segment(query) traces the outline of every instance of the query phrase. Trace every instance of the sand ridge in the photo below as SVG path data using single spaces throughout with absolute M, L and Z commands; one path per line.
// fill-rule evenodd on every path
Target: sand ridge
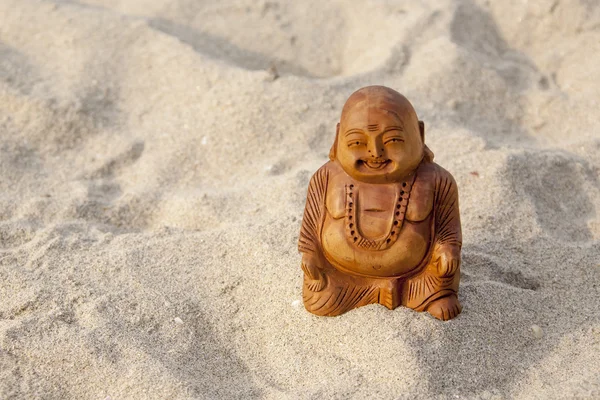
M 600 397 L 600 298 L 597 287 L 600 280 L 600 135 L 598 128 L 600 5 L 586 0 L 535 1 L 316 1 L 68 0 L 5 0 L 0 3 L 0 399 L 322 398 L 591 398 Z M 296 245 L 309 177 L 327 158 L 343 102 L 356 88 L 371 84 L 387 85 L 407 95 L 426 124 L 426 140 L 440 164 L 455 176 L 460 192 L 464 242 L 460 297 L 465 311 L 448 324 L 403 308 L 390 311 L 374 304 L 332 319 L 310 316 L 301 305 L 301 273 Z

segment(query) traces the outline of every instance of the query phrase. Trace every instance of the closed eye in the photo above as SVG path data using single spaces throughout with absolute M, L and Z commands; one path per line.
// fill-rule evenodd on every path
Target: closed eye
M 392 138 L 388 138 L 384 141 L 384 145 L 385 144 L 395 143 L 404 142 L 404 141 L 405 140 L 400 137 L 390 137 Z
M 388 144 L 395 143 L 404 142 L 404 140 L 402 134 L 403 130 L 402 127 L 398 126 L 390 126 L 385 129 L 383 139 L 384 144 Z
M 358 140 L 351 140 L 347 142 L 348 147 L 353 147 L 360 146 L 366 144 L 362 141 Z

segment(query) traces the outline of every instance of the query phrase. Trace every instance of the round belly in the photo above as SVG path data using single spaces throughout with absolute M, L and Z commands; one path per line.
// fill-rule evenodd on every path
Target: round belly
M 322 243 L 326 258 L 335 267 L 340 270 L 363 275 L 381 277 L 394 277 L 408 274 L 419 266 L 427 254 L 431 233 L 430 217 L 421 222 L 415 223 L 405 221 L 396 242 L 390 247 L 384 250 L 372 250 L 359 247 L 348 241 L 345 232 L 344 219 L 335 220 L 328 215 L 325 219 L 322 234 Z

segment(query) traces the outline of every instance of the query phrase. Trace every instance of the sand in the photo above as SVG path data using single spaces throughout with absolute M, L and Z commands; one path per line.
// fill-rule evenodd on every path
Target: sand
M 507 399 L 600 398 L 600 66 L 600 2 L 589 0 L 521 1 L 349 1 L 43 0 L 0 0 L 0 399 L 364 399 L 411 399 L 454 398 Z M 457 319 L 444 323 L 402 307 L 392 311 L 374 304 L 331 319 L 308 314 L 301 304 L 301 274 L 297 244 L 308 179 L 326 160 L 343 102 L 353 90 L 370 84 L 387 85 L 407 95 L 426 124 L 426 140 L 438 163 L 453 173 L 460 190 L 464 242 L 460 298 L 465 309 Z

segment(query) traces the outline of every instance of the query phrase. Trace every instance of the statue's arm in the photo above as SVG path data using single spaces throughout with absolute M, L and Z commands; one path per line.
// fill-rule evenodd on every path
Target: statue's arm
M 444 276 L 448 276 L 456 272 L 460 266 L 461 259 L 460 252 L 462 245 L 462 238 L 457 184 L 451 174 L 440 167 L 436 180 L 435 199 L 435 211 L 436 241 L 434 251 L 434 257 L 437 258 L 440 272 Z
M 325 199 L 328 181 L 328 171 L 326 167 L 322 167 L 311 178 L 308 189 L 304 213 L 302 221 L 298 244 L 298 248 L 302 256 L 302 269 L 309 279 L 314 280 L 321 280 L 322 276 L 320 270 L 323 266 L 322 263 L 324 259 L 320 242 L 320 229 L 321 231 L 325 210 Z

